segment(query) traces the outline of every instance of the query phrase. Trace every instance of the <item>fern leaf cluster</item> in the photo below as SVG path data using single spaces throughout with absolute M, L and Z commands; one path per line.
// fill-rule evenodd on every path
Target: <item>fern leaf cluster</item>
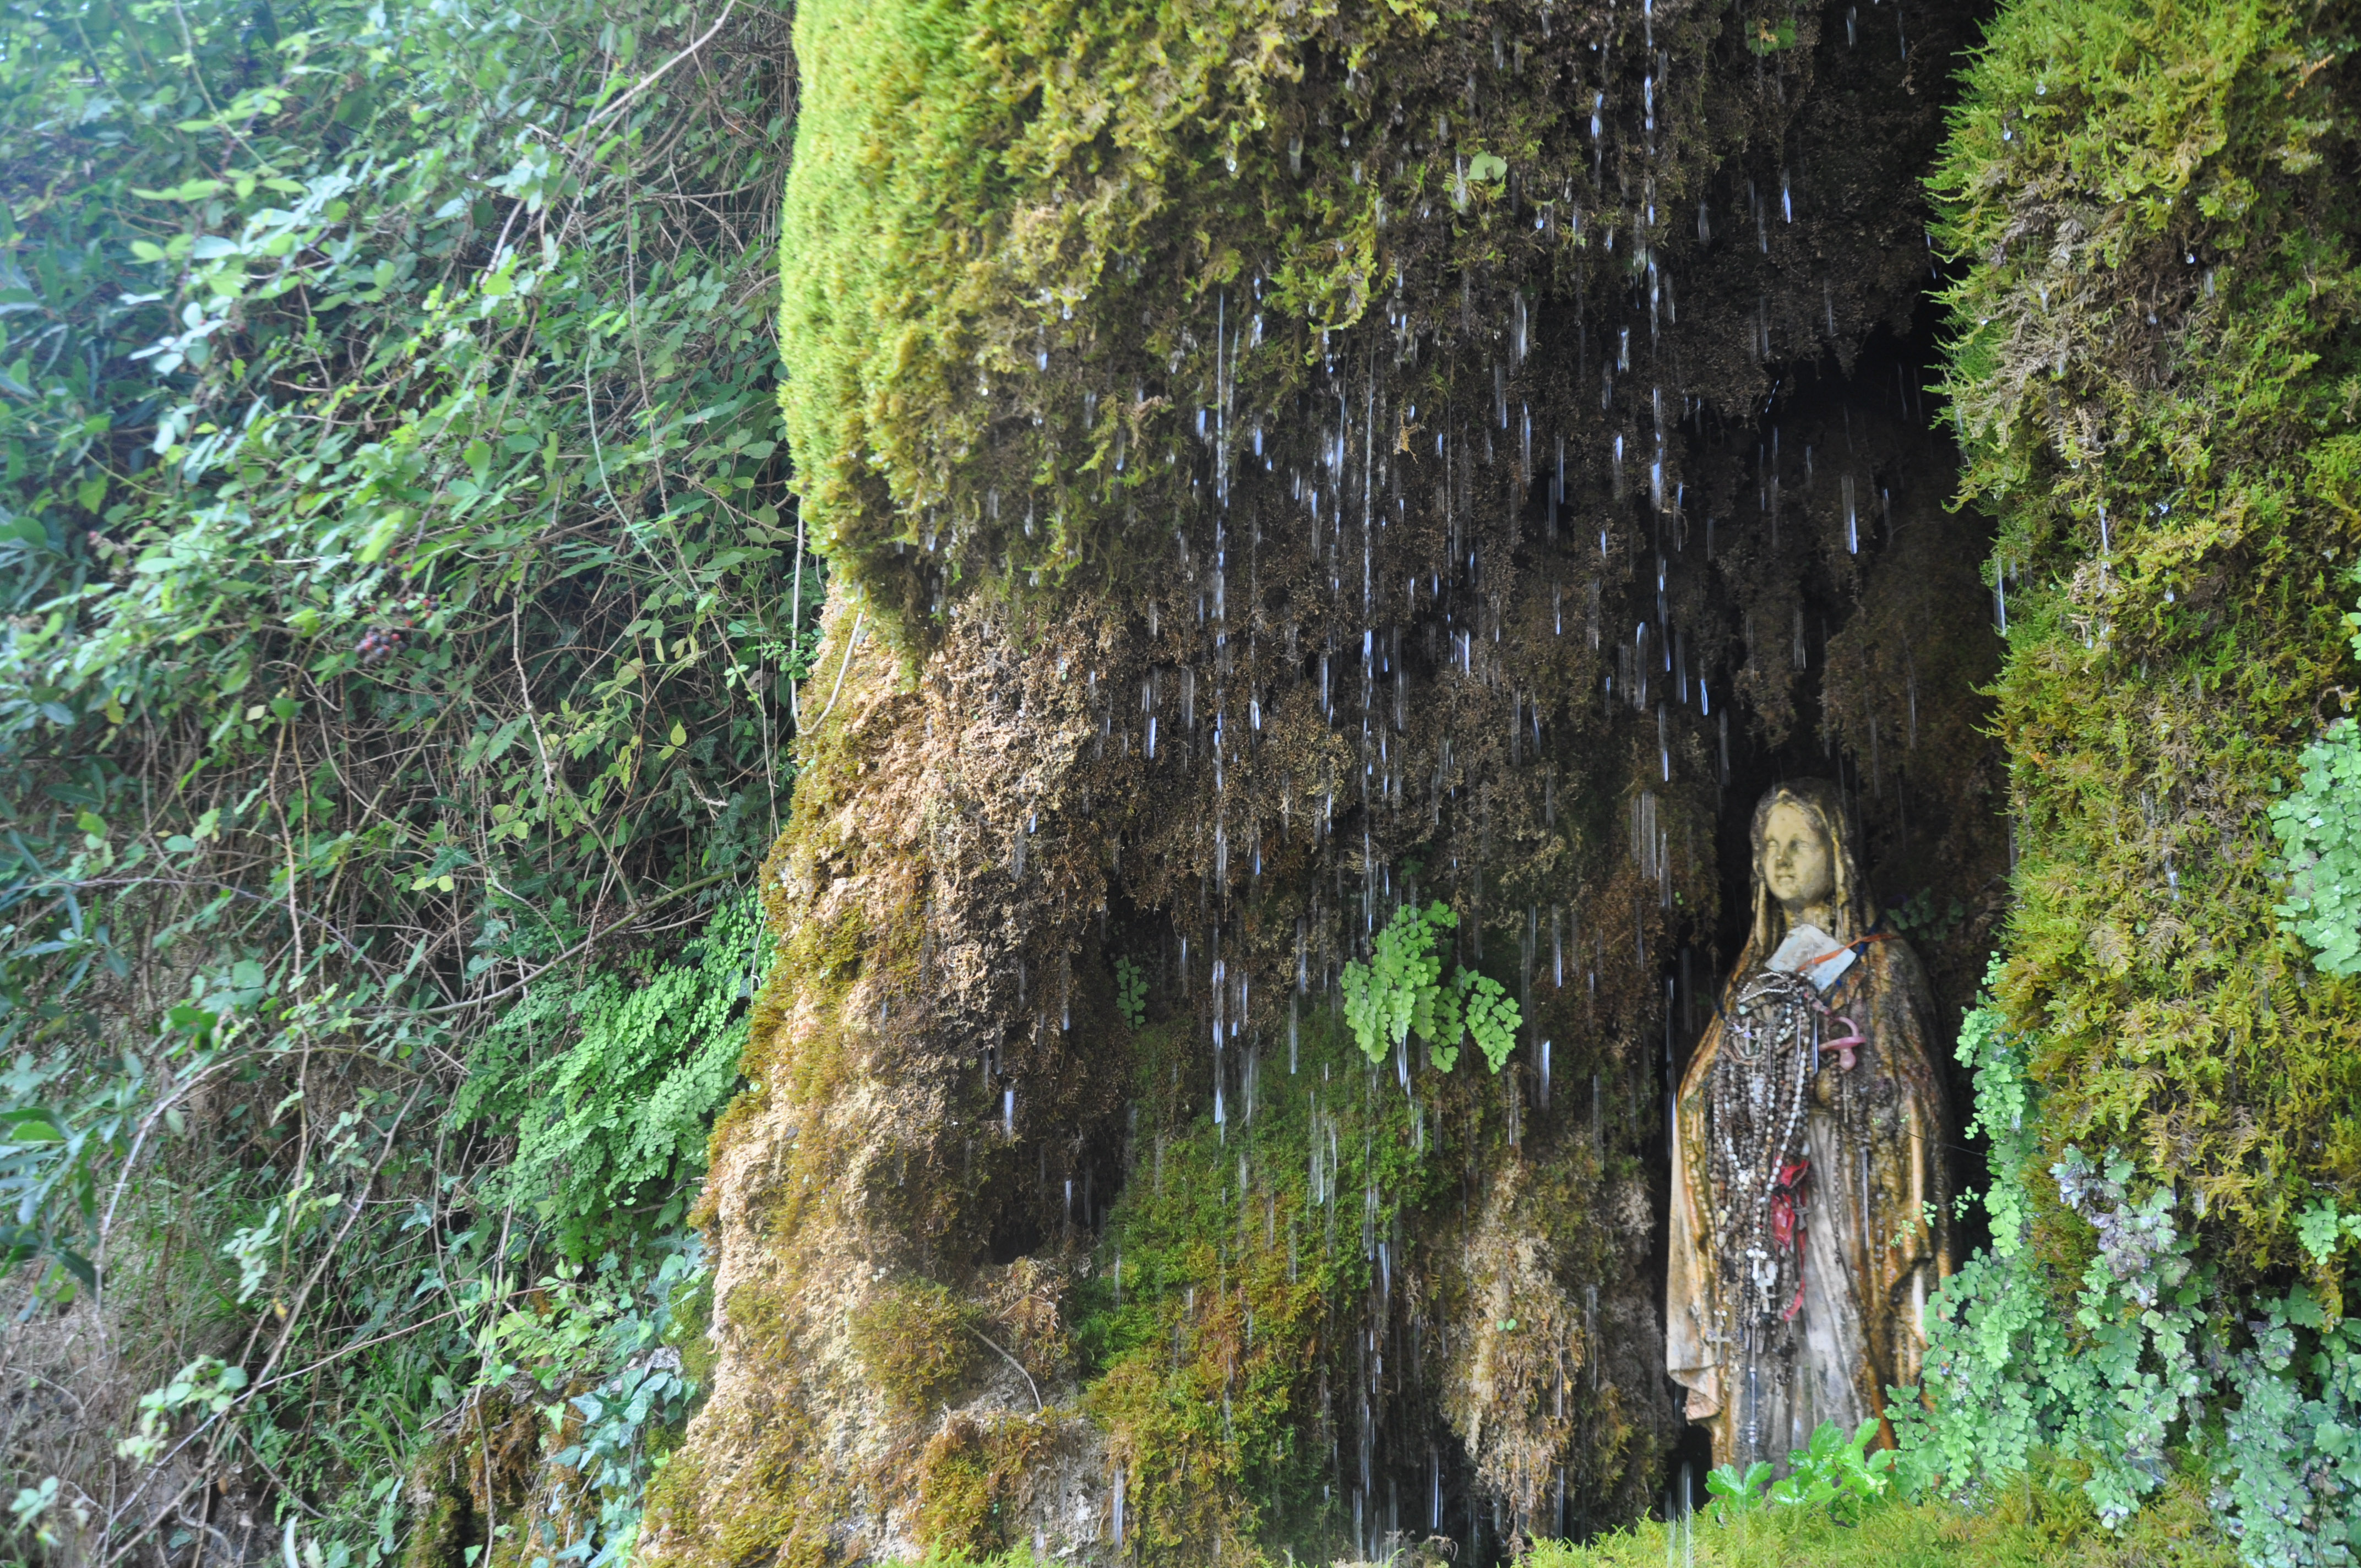
M 1511 1050 L 1522 1018 L 1517 1003 L 1496 980 L 1458 965 L 1447 985 L 1443 981 L 1443 960 L 1437 949 L 1439 933 L 1457 927 L 1458 915 L 1438 900 L 1423 909 L 1406 904 L 1377 936 L 1369 961 L 1345 963 L 1341 977 L 1345 1015 L 1356 1044 L 1373 1063 L 1403 1046 L 1413 1033 L 1429 1047 L 1429 1060 L 1438 1072 L 1454 1070 L 1463 1043 L 1471 1036 L 1494 1073 L 1500 1070 Z
M 2340 976 L 2361 973 L 2361 727 L 2348 718 L 2336 720 L 2300 755 L 2298 784 L 2270 808 L 2271 826 L 2282 847 L 2288 873 L 2288 894 L 2276 912 L 2315 953 L 2315 965 L 2324 973 Z M 2361 613 L 2348 613 L 2346 625 L 2361 629 Z M 2352 640 L 2356 656 L 2361 656 L 2361 634 Z

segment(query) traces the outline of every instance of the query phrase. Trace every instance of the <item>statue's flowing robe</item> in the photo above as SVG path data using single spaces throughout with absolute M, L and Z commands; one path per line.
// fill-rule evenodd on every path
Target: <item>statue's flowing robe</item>
M 1887 1388 L 1918 1384 L 1925 1347 L 1925 1306 L 1950 1268 L 1943 1099 L 1928 1046 L 1935 1034 L 1930 990 L 1916 957 L 1902 940 L 1872 938 L 1855 945 L 1858 959 L 1820 999 L 1831 1015 L 1850 1018 L 1866 1039 L 1848 1071 L 1836 1052 L 1825 1052 L 1810 1088 L 1805 1135 L 1808 1165 L 1801 1207 L 1802 1288 L 1799 1326 L 1785 1357 L 1756 1358 L 1750 1379 L 1715 1256 L 1707 1090 L 1724 1036 L 1727 1008 L 1758 960 L 1750 951 L 1686 1071 L 1678 1096 L 1673 1156 L 1666 1331 L 1668 1371 L 1686 1390 L 1686 1415 L 1711 1429 L 1716 1464 L 1768 1460 L 1780 1467 L 1823 1420 L 1835 1420 L 1849 1435 L 1864 1418 L 1876 1417 L 1884 1446 L 1894 1442 L 1885 1416 Z

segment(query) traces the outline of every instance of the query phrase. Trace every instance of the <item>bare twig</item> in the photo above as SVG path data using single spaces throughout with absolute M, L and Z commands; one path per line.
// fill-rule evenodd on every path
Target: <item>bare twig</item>
M 811 723 L 814 729 L 823 723 L 835 704 L 860 639 L 865 609 L 865 606 L 856 611 L 855 620 L 835 685 L 822 711 Z
M 1008 1352 L 971 1324 L 967 1324 L 969 1330 L 978 1339 L 999 1354 L 1019 1372 L 1024 1378 L 1036 1401 L 1037 1412 L 1045 1408 L 1034 1380 L 1027 1370 Z
M 738 0 L 728 0 L 719 16 L 710 28 L 605 107 L 590 116 L 585 125 L 586 131 L 596 127 L 625 107 L 676 65 L 692 56 L 719 31 L 735 8 Z

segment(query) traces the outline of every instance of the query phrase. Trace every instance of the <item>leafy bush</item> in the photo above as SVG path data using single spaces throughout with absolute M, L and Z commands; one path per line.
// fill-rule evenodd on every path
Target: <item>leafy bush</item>
M 684 1348 L 705 1330 L 706 1281 L 699 1238 L 676 1232 L 656 1237 L 627 1264 L 611 1254 L 588 1273 L 571 1266 L 539 1282 L 540 1306 L 507 1314 L 491 1336 L 498 1356 L 488 1369 L 492 1383 L 530 1376 L 542 1391 L 561 1397 L 541 1412 L 559 1437 L 546 1459 L 556 1490 L 540 1501 L 533 1530 L 511 1530 L 518 1541 L 535 1540 L 544 1550 L 524 1560 L 531 1568 L 568 1561 L 591 1568 L 627 1563 L 636 1541 L 647 1482 L 679 1441 L 700 1387 L 686 1367 Z
M 94 1434 L 137 1444 L 110 1475 L 112 1442 L 24 1440 L 42 1528 L 76 1517 L 93 1559 L 163 1550 L 178 1476 L 256 1537 L 225 1550 L 287 1552 L 319 1568 L 400 1555 L 406 1475 L 420 1446 L 520 1378 L 572 1400 L 590 1485 L 630 1491 L 654 1459 L 635 1421 L 675 1422 L 694 1382 L 629 1347 L 665 1277 L 697 1272 L 653 1193 L 697 1176 L 707 1122 L 733 1083 L 758 939 L 747 895 L 793 776 L 791 684 L 807 665 L 823 586 L 788 514 L 768 326 L 777 165 L 788 104 L 785 23 L 743 6 L 724 18 L 668 0 L 328 1 L 298 14 L 239 0 L 70 4 L 0 11 L 0 1176 L 15 1212 L 0 1256 L 104 1317 L 121 1365 L 26 1365 L 50 1381 L 130 1389 L 83 1417 Z M 516 1334 L 586 1269 L 607 1283 L 525 1354 Z M 174 1376 L 193 1343 L 220 1357 L 218 1376 Z
M 1471 1036 L 1496 1074 L 1512 1051 L 1521 1018 L 1517 1003 L 1495 980 L 1460 965 L 1447 986 L 1442 982 L 1442 961 L 1435 949 L 1440 932 L 1456 927 L 1458 915 L 1438 900 L 1423 910 L 1406 904 L 1377 935 L 1369 962 L 1347 961 L 1340 974 L 1345 1016 L 1356 1044 L 1374 1064 L 1402 1046 L 1411 1033 L 1428 1045 L 1431 1065 L 1446 1073 L 1455 1068 L 1462 1043 Z
M 1885 1473 L 1893 1466 L 1895 1453 L 1888 1448 L 1871 1453 L 1868 1446 L 1878 1435 L 1879 1422 L 1866 1419 L 1849 1439 L 1834 1420 L 1821 1422 L 1805 1448 L 1790 1452 L 1787 1473 L 1773 1480 L 1771 1464 L 1758 1461 L 1742 1471 L 1734 1464 L 1719 1466 L 1708 1475 L 1707 1488 L 1723 1511 L 1739 1512 L 1763 1508 L 1822 1508 L 1840 1521 L 1858 1522 L 1870 1508 L 1893 1497 L 1893 1482 Z
M 63 1301 L 98 1284 L 94 1257 L 102 1230 L 98 1175 L 128 1155 L 148 1101 L 145 1071 L 136 1057 L 124 1059 L 118 1071 L 82 1075 L 69 1058 L 53 1057 L 44 1062 L 22 1052 L 0 1076 L 5 1109 L 0 1111 L 0 1198 L 7 1201 L 14 1218 L 0 1224 L 0 1271 L 39 1259 L 43 1266 L 36 1289 L 46 1299 Z M 0 1000 L 9 1014 L 0 1025 L 0 1043 L 16 1036 L 26 1000 L 19 994 Z M 21 980 L 23 966 L 0 963 L 0 985 Z
M 1898 1400 L 1893 1417 L 1916 1474 L 1957 1490 L 2022 1474 L 2044 1449 L 2066 1453 L 2092 1466 L 2086 1487 L 2103 1522 L 2120 1524 L 2169 1475 L 2170 1448 L 2202 1434 L 2205 1396 L 2218 1392 L 2199 1359 L 2210 1341 L 2202 1304 L 2210 1278 L 2192 1263 L 2193 1240 L 2174 1223 L 2169 1190 L 2136 1190 L 2136 1168 L 2118 1156 L 2098 1168 L 2073 1147 L 2046 1173 L 2059 1203 L 2092 1225 L 2100 1245 L 2083 1270 L 2070 1317 L 2060 1317 L 2054 1297 L 2059 1287 L 2030 1245 L 2029 1216 L 2037 1201 L 2037 1102 L 2026 1081 L 2025 1047 L 1989 1003 L 1969 1014 L 1959 1052 L 1974 1075 L 1977 1105 L 1971 1125 L 1991 1137 L 1991 1252 L 1970 1260 L 1942 1287 L 1929 1310 L 1926 1384 L 1934 1404 L 1930 1414 Z

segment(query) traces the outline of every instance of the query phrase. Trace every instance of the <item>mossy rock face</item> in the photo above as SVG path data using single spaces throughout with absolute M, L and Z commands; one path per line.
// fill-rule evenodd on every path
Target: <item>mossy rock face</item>
M 1957 334 L 1947 384 L 1968 439 L 1965 492 L 2003 520 L 1992 574 L 2008 600 L 2009 653 L 1998 691 L 2022 854 L 1999 998 L 2032 1045 L 2047 1152 L 2116 1150 L 2137 1162 L 2141 1181 L 2171 1184 L 2230 1297 L 2299 1263 L 2291 1219 L 2320 1194 L 2361 1192 L 2361 991 L 2319 976 L 2273 912 L 2283 893 L 2266 810 L 2296 774 L 2295 753 L 2346 700 L 2354 682 L 2345 623 L 2361 526 L 2352 478 L 2361 411 L 2352 107 L 2359 93 L 2345 12 L 2280 5 L 2147 5 L 2044 0 L 2012 6 L 1979 60 L 1938 175 L 1944 239 L 1965 265 L 1947 296 Z M 2064 1288 L 2079 1277 L 2091 1233 L 2049 1195 L 2037 1232 Z
M 851 1323 L 854 1346 L 873 1381 L 904 1408 L 921 1412 L 957 1389 L 972 1371 L 978 1354 L 972 1310 L 936 1281 L 917 1281 L 877 1293 L 854 1314 Z
M 1983 525 L 1945 512 L 1952 467 L 1904 340 L 1927 277 L 1920 180 L 1964 21 L 1931 16 L 1908 57 L 1824 7 L 1760 49 L 1723 5 L 844 5 L 823 0 L 798 20 L 805 88 L 786 249 L 786 400 L 810 516 L 840 571 L 789 828 L 764 874 L 779 959 L 756 1016 L 748 1094 L 716 1130 L 706 1219 L 716 1237 L 719 1374 L 644 1537 L 653 1563 L 828 1562 L 1001 1543 L 1176 1563 L 1366 1552 L 1390 1532 L 1440 1530 L 1487 1562 L 1521 1538 L 1603 1528 L 1643 1511 L 1683 1428 L 1661 1369 L 1663 1094 L 1714 1003 L 1753 795 L 1777 773 L 1840 775 L 1883 890 L 1949 911 L 1919 936 L 1950 1001 L 1970 994 L 2007 853 L 1982 696 L 2000 653 L 1975 576 Z M 1411 899 L 1455 911 L 1449 959 L 1500 983 L 1523 1020 L 1506 1068 L 1363 1057 L 1340 1019 L 1336 977 Z M 977 1354 L 938 1383 L 918 1347 L 956 1319 Z M 1035 1420 L 1063 1433 L 1016 1485 L 1007 1445 Z M 1118 959 L 1148 981 L 1137 1025 L 1117 1005 Z
M 467 1487 L 457 1473 L 456 1445 L 447 1440 L 430 1445 L 412 1466 L 404 1493 L 409 1510 L 408 1534 L 403 1545 L 402 1568 L 466 1568 L 466 1547 L 480 1542 L 470 1541 L 472 1513 Z
M 529 1382 L 476 1389 L 455 1414 L 452 1426 L 430 1442 L 412 1463 L 404 1491 L 410 1517 L 402 1553 L 403 1568 L 467 1568 L 471 1553 L 487 1564 L 512 1565 L 527 1561 L 526 1543 L 544 1521 L 566 1512 L 574 1473 L 549 1465 L 546 1456 L 566 1441 L 550 1442 L 552 1431 Z
M 804 83 L 783 247 L 785 406 L 807 512 L 825 550 L 906 647 L 972 593 L 1117 580 L 1149 564 L 1257 477 L 1422 451 L 1446 422 L 1506 398 L 1540 419 L 1544 444 L 1579 427 L 1543 398 L 1587 404 L 1609 359 L 1630 370 L 1626 327 L 1645 332 L 1642 372 L 1668 335 L 1683 358 L 1678 391 L 1735 414 L 1788 363 L 1829 353 L 1848 367 L 1870 330 L 1905 328 L 1920 280 L 1917 204 L 1895 175 L 1932 150 L 1934 91 L 1957 33 L 1937 18 L 1914 48 L 1929 81 L 1860 44 L 1843 9 L 1797 13 L 1780 49 L 1762 52 L 1735 8 L 1714 4 L 1388 5 L 1307 0 L 833 4 L 801 6 L 796 38 Z M 1323 439 L 1316 412 L 1343 379 L 1383 380 L 1382 442 L 1372 454 L 1330 450 L 1359 412 L 1349 396 Z M 1608 484 L 1606 440 L 1576 440 L 1576 480 Z M 1653 456 L 1633 444 L 1626 481 L 1644 488 Z

